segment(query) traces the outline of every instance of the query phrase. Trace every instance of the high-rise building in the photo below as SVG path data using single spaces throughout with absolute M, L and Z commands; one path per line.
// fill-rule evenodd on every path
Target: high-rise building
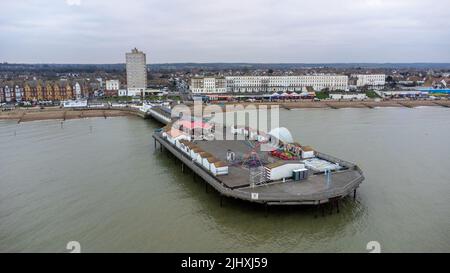
M 146 57 L 145 53 L 135 48 L 129 53 L 126 53 L 126 62 L 127 84 L 128 96 L 141 96 L 144 92 L 147 85 Z

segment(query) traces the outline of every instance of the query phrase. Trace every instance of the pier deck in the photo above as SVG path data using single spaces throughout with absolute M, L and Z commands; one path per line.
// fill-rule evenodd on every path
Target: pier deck
M 314 205 L 326 203 L 335 199 L 343 198 L 356 190 L 364 179 L 362 172 L 356 165 L 319 153 L 319 156 L 331 161 L 337 162 L 348 168 L 341 171 L 333 172 L 328 183 L 324 174 L 312 174 L 307 180 L 301 181 L 276 181 L 255 186 L 251 186 L 249 182 L 249 170 L 239 166 L 229 166 L 229 175 L 214 176 L 202 166 L 194 161 L 161 136 L 158 132 L 152 136 L 160 145 L 176 156 L 182 163 L 203 179 L 223 196 L 233 197 L 238 199 L 270 205 L 303 205 L 307 204 Z M 225 160 L 227 150 L 240 151 L 244 153 L 250 149 L 245 143 L 245 141 L 223 141 L 216 140 L 212 141 L 197 141 L 195 144 L 219 159 Z

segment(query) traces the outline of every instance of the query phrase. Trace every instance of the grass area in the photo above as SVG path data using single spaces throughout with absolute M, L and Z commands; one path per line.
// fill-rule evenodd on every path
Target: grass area
M 371 90 L 367 91 L 366 90 L 366 94 L 368 98 L 380 98 L 380 97 L 375 91 Z
M 316 98 L 321 99 L 325 99 L 329 98 L 329 93 L 327 92 L 316 92 Z
M 449 97 L 450 95 L 449 93 L 431 93 L 430 96 L 441 97 Z

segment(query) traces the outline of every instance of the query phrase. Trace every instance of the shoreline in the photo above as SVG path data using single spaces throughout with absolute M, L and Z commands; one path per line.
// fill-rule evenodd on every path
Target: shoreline
M 18 123 L 25 122 L 44 120 L 62 120 L 62 121 L 75 119 L 103 117 L 106 118 L 111 117 L 132 116 L 136 116 L 137 114 L 134 110 L 118 109 L 84 109 L 80 110 L 76 109 L 71 109 L 51 108 L 49 109 L 20 109 L 4 112 L 0 112 L 0 120 L 17 120 Z
M 386 107 L 398 107 L 411 108 L 423 106 L 429 106 L 450 108 L 450 100 L 399 100 L 377 101 L 370 100 L 360 101 L 347 101 L 326 100 L 322 101 L 307 101 L 285 102 L 256 102 L 230 103 L 226 103 L 220 107 L 225 110 L 226 106 L 241 105 L 245 107 L 249 105 L 254 105 L 258 107 L 262 105 L 277 105 L 285 110 L 300 109 L 331 109 L 354 108 L 363 108 L 370 109 Z M 30 121 L 45 120 L 65 120 L 86 118 L 95 117 L 102 117 L 139 116 L 143 114 L 136 109 L 123 108 L 125 109 L 67 109 L 55 107 L 53 108 L 40 109 L 34 108 L 29 109 L 23 108 L 2 112 L 0 112 L 0 120 L 17 120 L 18 123 Z

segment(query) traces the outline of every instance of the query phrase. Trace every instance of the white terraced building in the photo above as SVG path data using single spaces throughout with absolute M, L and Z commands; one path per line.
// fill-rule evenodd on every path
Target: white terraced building
M 200 78 L 196 77 L 191 79 L 191 84 L 190 88 L 193 94 L 194 93 L 200 93 L 204 94 L 211 93 L 225 93 L 226 91 L 226 82 L 225 78 L 222 77 L 218 78 L 210 77 Z
M 344 75 L 324 75 L 319 75 L 280 76 L 231 76 L 225 77 L 223 83 L 223 78 L 195 78 L 191 79 L 191 84 L 190 88 L 193 93 L 211 94 L 212 93 L 267 93 L 276 92 L 295 91 L 300 92 L 304 91 L 306 87 L 311 87 L 315 90 L 318 91 L 328 88 L 330 90 L 348 90 L 348 76 Z
M 359 87 L 366 86 L 377 87 L 381 87 L 385 85 L 386 74 L 355 74 L 351 76 L 354 78 L 357 78 L 356 86 Z

